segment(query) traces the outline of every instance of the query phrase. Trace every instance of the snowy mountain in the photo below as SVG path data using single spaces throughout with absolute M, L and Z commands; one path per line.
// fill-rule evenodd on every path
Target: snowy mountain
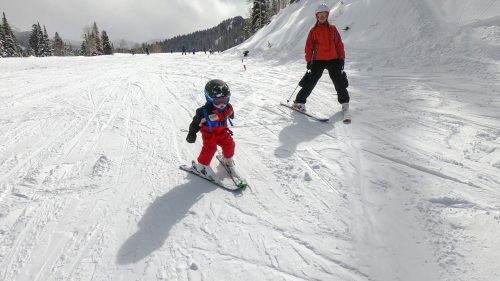
M 363 0 L 325 1 L 332 7 L 329 20 L 340 28 L 346 48 L 353 123 L 343 125 L 333 85 L 324 74 L 307 102 L 308 110 L 331 120 L 323 124 L 279 105 L 291 97 L 304 71 L 303 48 L 308 31 L 314 23 L 314 10 L 321 1 L 303 0 L 284 8 L 268 25 L 244 43 L 221 54 L 183 56 L 179 54 L 127 55 L 92 57 L 3 58 L 0 65 L 0 280 L 411 280 L 500 280 L 500 202 L 500 54 L 500 2 L 487 0 Z M 224 79 L 230 86 L 235 114 L 233 130 L 236 146 L 235 163 L 251 187 L 239 193 L 230 193 L 177 168 L 197 157 L 201 147 L 200 134 L 195 144 L 185 142 L 188 127 L 197 108 L 206 101 L 202 93 L 205 83 L 212 78 Z M 228 177 L 214 159 L 211 166 L 223 177 Z M 243 50 L 250 50 L 250 56 L 242 59 Z
M 245 21 L 241 16 L 236 17 L 225 20 L 216 26 L 201 31 L 197 31 L 189 34 L 176 36 L 165 40 L 159 41 L 163 50 L 167 52 L 171 51 L 175 51 L 177 52 L 182 51 L 183 45 L 188 50 L 207 51 L 211 49 L 214 51 L 222 51 L 232 47 L 243 41 L 243 29 Z

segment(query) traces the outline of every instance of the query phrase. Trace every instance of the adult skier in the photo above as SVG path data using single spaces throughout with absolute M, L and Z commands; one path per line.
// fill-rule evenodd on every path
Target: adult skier
M 305 47 L 305 58 L 310 77 L 298 93 L 295 99 L 293 106 L 296 110 L 306 112 L 305 102 L 321 77 L 326 68 L 338 94 L 338 102 L 342 105 L 342 109 L 345 119 L 348 112 L 350 98 L 347 89 L 348 83 L 344 68 L 345 57 L 344 46 L 340 35 L 335 25 L 329 23 L 328 19 L 330 8 L 325 4 L 320 4 L 315 11 L 316 23 L 309 32 Z

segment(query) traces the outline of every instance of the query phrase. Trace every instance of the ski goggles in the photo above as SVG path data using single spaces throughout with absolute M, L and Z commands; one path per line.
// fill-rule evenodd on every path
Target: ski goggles
M 213 104 L 218 105 L 223 104 L 227 104 L 229 102 L 230 98 L 231 97 L 221 97 L 217 98 L 213 98 L 212 100 Z
M 329 13 L 325 11 L 324 12 L 320 12 L 316 13 L 316 17 L 319 18 L 327 18 L 329 15 Z
M 209 96 L 209 95 L 205 93 L 206 98 L 212 103 L 212 104 L 217 105 L 227 104 L 229 102 L 230 98 L 230 96 L 220 97 L 213 98 Z

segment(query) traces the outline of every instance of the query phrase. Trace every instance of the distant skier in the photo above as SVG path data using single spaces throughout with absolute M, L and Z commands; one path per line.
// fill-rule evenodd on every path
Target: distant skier
M 146 54 L 149 55 L 150 55 L 149 49 L 147 46 L 145 49 Z
M 182 46 L 182 55 L 186 55 L 187 54 L 186 49 L 186 47 L 184 46 Z
M 201 151 L 197 160 L 199 162 L 192 161 L 193 168 L 198 173 L 208 178 L 218 181 L 216 174 L 210 166 L 210 163 L 217 150 L 217 146 L 221 146 L 223 155 L 222 162 L 229 167 L 234 167 L 233 157 L 235 149 L 235 143 L 232 137 L 232 133 L 228 126 L 228 122 L 231 123 L 230 119 L 234 118 L 233 106 L 229 103 L 231 94 L 228 86 L 223 80 L 211 80 L 205 85 L 204 92 L 206 103 L 196 110 L 196 114 L 193 119 L 189 127 L 189 132 L 186 138 L 187 143 L 192 143 L 196 142 L 197 132 L 201 131 L 203 143 Z
M 310 31 L 305 46 L 305 59 L 307 63 L 307 69 L 310 71 L 309 78 L 298 93 L 293 104 L 294 108 L 300 111 L 306 111 L 305 103 L 321 76 L 326 68 L 335 87 L 338 97 L 338 101 L 342 106 L 342 110 L 345 116 L 348 111 L 350 98 L 347 90 L 348 84 L 347 78 L 344 71 L 345 54 L 344 47 L 341 37 L 336 27 L 328 22 L 328 18 L 330 9 L 326 4 L 320 4 L 316 9 L 315 14 L 317 21 Z

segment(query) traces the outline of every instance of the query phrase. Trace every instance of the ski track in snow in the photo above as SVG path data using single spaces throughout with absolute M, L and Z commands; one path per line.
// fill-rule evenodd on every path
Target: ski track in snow
M 467 77 L 448 72 L 359 68 L 361 61 L 351 61 L 349 72 L 353 123 L 343 125 L 336 96 L 327 75 L 323 76 L 308 101 L 308 109 L 330 117 L 330 122 L 322 123 L 278 105 L 288 98 L 303 73 L 303 63 L 283 63 L 248 58 L 244 72 L 240 57 L 229 55 L 202 55 L 156 54 L 130 56 L 8 59 L 2 60 L 0 118 L 0 280 L 222 280 L 229 276 L 234 280 L 494 280 L 500 279 L 498 235 L 500 231 L 500 155 L 499 83 L 488 78 L 499 70 L 491 66 L 491 73 Z M 201 147 L 201 135 L 195 144 L 185 143 L 186 130 L 197 107 L 204 103 L 203 86 L 212 78 L 226 79 L 231 89 L 236 118 L 232 129 L 237 145 L 236 164 L 251 187 L 239 194 L 230 193 L 177 169 L 179 165 L 196 158 Z M 353 49 L 352 58 L 363 57 L 362 50 Z M 213 160 L 212 165 L 219 173 L 224 171 Z
M 397 75 L 385 73 L 376 77 L 381 80 L 389 79 L 392 83 L 377 83 L 377 88 L 368 77 L 364 76 L 354 82 L 360 93 L 365 92 L 362 99 L 354 101 L 356 108 L 354 120 L 360 123 L 359 135 L 353 135 L 362 154 L 361 183 L 364 213 L 367 217 L 376 215 L 370 222 L 381 237 L 364 237 L 363 244 L 381 244 L 378 239 L 395 242 L 394 251 L 399 247 L 403 257 L 409 252 L 417 251 L 409 242 L 416 243 L 421 249 L 428 248 L 428 253 L 412 263 L 416 272 L 406 271 L 403 276 L 419 276 L 415 280 L 492 280 L 498 278 L 499 266 L 479 265 L 482 259 L 496 258 L 498 247 L 494 243 L 493 233 L 498 233 L 498 216 L 500 196 L 498 170 L 498 149 L 500 143 L 499 118 L 497 110 L 484 104 L 493 104 L 498 108 L 499 100 L 491 94 L 499 89 L 498 84 L 476 88 L 487 81 L 476 79 L 474 90 L 458 76 L 441 74 L 421 76 L 417 74 Z M 401 228 L 396 231 L 392 227 L 385 230 L 380 217 L 392 218 Z M 375 279 L 392 280 L 396 277 L 388 272 Z M 436 258 L 437 269 L 430 266 L 428 258 Z M 400 221 L 401 213 L 411 223 Z M 427 267 L 427 276 L 418 271 Z M 477 232 L 487 222 L 486 231 Z M 382 108 L 385 114 L 376 114 Z M 477 258 L 478 252 L 485 256 Z M 483 93 L 478 89 L 487 89 Z M 373 204 L 374 208 L 366 207 Z

